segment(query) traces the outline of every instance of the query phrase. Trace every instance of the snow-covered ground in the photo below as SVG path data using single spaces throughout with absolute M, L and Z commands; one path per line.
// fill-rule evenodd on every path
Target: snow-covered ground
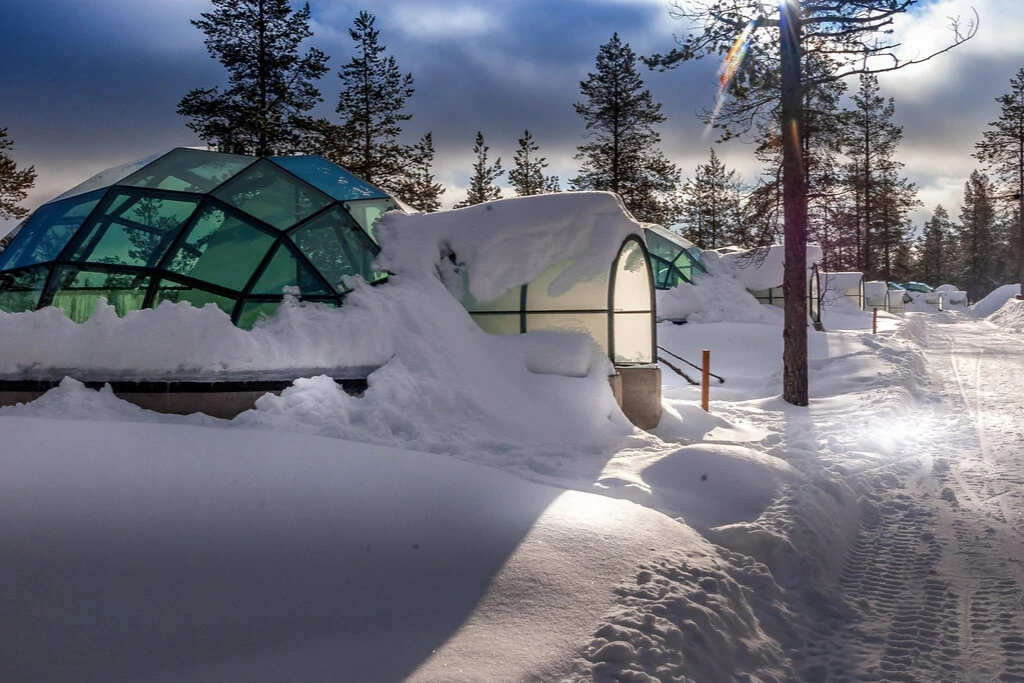
M 1024 402 L 1024 304 L 1003 288 L 971 310 L 880 315 L 877 336 L 866 313 L 826 308 L 823 333 L 809 330 L 812 405 L 799 409 L 780 401 L 782 330 L 777 309 L 752 310 L 728 284 L 705 293 L 690 323 L 658 325 L 659 345 L 692 361 L 712 350 L 711 413 L 699 409 L 699 389 L 663 365 L 665 417 L 652 433 L 631 429 L 612 401 L 602 354 L 582 337 L 552 333 L 497 338 L 481 333 L 431 272 L 431 263 L 377 288 L 358 288 L 340 311 L 293 303 L 249 333 L 221 327 L 215 310 L 169 305 L 116 320 L 104 314 L 71 328 L 51 311 L 0 316 L 0 360 L 6 373 L 37 367 L 204 372 L 219 367 L 314 368 L 334 363 L 378 366 L 363 397 L 347 396 L 326 378 L 309 377 L 232 421 L 151 413 L 70 380 L 32 403 L 0 410 L 0 681 L 722 681 L 1024 681 Z M 212 328 L 225 347 L 198 357 L 175 347 Z M 126 360 L 106 347 L 146 339 L 152 351 Z

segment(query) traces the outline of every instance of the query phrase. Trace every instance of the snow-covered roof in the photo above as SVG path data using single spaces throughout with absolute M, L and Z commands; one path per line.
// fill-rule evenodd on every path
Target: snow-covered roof
M 642 226 L 632 218 L 616 194 L 605 192 L 569 192 L 498 200 L 454 210 L 408 215 L 392 212 L 382 216 L 375 229 L 383 247 L 378 266 L 400 275 L 433 274 L 441 260 L 450 255 L 467 269 L 470 292 L 479 301 L 492 301 L 514 287 L 530 283 L 551 266 L 568 259 L 575 261 L 550 285 L 549 292 L 553 297 L 563 293 L 578 281 L 608 271 L 626 238 L 633 234 L 643 239 Z
M 730 273 L 740 280 L 747 289 L 757 291 L 781 286 L 784 278 L 784 264 L 785 248 L 783 244 L 768 247 L 723 254 L 713 250 L 705 250 L 702 255 L 705 265 L 711 273 Z M 823 258 L 821 246 L 809 244 L 806 252 L 807 256 L 806 265 L 808 271 Z

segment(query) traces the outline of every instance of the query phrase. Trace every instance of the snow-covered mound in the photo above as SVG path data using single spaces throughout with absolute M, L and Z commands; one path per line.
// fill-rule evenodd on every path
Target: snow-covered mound
M 695 276 L 693 284 L 682 283 L 673 289 L 656 291 L 657 312 L 659 319 L 702 323 L 723 322 L 774 322 L 779 320 L 778 312 L 760 304 L 732 274 L 726 273 L 718 275 L 704 274 Z
M 784 245 L 775 245 L 770 247 L 723 254 L 713 251 L 705 250 L 702 254 L 703 262 L 711 274 L 733 274 L 746 289 L 756 291 L 781 286 L 784 278 L 784 263 L 785 249 Z M 806 265 L 808 272 L 813 265 L 822 259 L 823 253 L 818 245 L 808 245 Z
M 1020 284 L 1007 284 L 996 289 L 970 307 L 971 314 L 977 317 L 988 317 L 1003 307 L 1008 300 L 1012 299 L 1021 293 Z
M 1014 299 L 1007 300 L 1005 304 L 997 311 L 987 317 L 988 321 L 998 326 L 1017 333 L 1024 333 L 1024 300 Z
M 573 259 L 574 263 L 551 283 L 548 294 L 555 296 L 564 293 L 577 281 L 601 273 L 607 273 L 627 235 L 643 235 L 642 226 L 633 219 L 616 194 L 605 192 L 571 192 L 498 200 L 456 210 L 410 215 L 393 212 L 385 214 L 374 227 L 383 247 L 379 262 L 381 267 L 401 276 L 426 277 L 436 272 L 439 264 L 451 257 L 467 266 L 470 293 L 479 301 L 489 301 L 497 298 L 513 287 L 532 282 L 551 266 L 564 260 Z

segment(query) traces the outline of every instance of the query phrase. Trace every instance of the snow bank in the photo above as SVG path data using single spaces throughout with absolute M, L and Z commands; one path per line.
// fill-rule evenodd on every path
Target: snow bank
M 606 625 L 647 610 L 619 605 L 617 595 L 637 588 L 638 568 L 663 562 L 666 554 L 695 572 L 673 578 L 669 600 L 701 609 L 684 596 L 712 581 L 721 590 L 710 606 L 744 632 L 757 634 L 742 592 L 713 547 L 684 525 L 631 502 L 530 484 L 497 470 L 436 456 L 292 434 L 148 424 L 110 424 L 4 417 L 1 422 L 0 518 L 15 522 L 0 525 L 0 575 L 5 626 L 0 643 L 0 677 L 4 680 L 243 681 L 435 681 L 558 680 L 597 633 L 624 648 L 636 629 L 612 632 Z M 691 630 L 686 674 L 697 676 L 705 664 L 722 657 L 722 670 L 758 670 L 776 663 L 765 643 L 724 633 L 703 622 Z M 665 649 L 635 663 L 641 669 L 653 659 L 669 657 L 687 617 L 663 613 L 648 620 L 646 647 Z
M 228 376 L 277 375 L 292 377 L 312 372 L 335 372 L 346 367 L 361 370 L 380 366 L 394 354 L 393 340 L 401 326 L 412 324 L 409 302 L 393 288 L 372 288 L 360 281 L 341 310 L 287 298 L 272 318 L 259 322 L 251 332 L 234 327 L 228 316 L 212 304 L 197 309 L 187 303 L 162 302 L 157 308 L 129 312 L 121 319 L 106 301 L 98 301 L 95 315 L 78 325 L 53 306 L 34 312 L 0 313 L 0 374 L 59 378 L 66 374 L 82 379 L 199 379 Z
M 1001 308 L 987 317 L 988 321 L 998 326 L 1016 333 L 1024 333 L 1024 301 L 1021 300 L 1015 299 L 1008 299 Z
M 557 296 L 567 291 L 577 281 L 608 272 L 625 238 L 633 234 L 643 236 L 642 226 L 633 219 L 615 194 L 604 192 L 568 192 L 499 200 L 465 208 L 428 214 L 405 215 L 395 212 L 386 213 L 374 227 L 382 246 L 379 266 L 398 274 L 413 274 L 417 277 L 435 273 L 440 262 L 450 256 L 467 267 L 470 292 L 479 301 L 489 301 L 497 298 L 513 287 L 533 281 L 549 267 L 568 258 L 575 262 L 550 284 L 549 295 Z
M 784 277 L 784 263 L 785 249 L 784 245 L 775 245 L 770 247 L 723 254 L 709 250 L 702 251 L 702 259 L 709 272 L 713 274 L 729 273 L 735 276 L 746 289 L 756 291 L 782 286 Z M 822 249 L 816 245 L 808 245 L 806 266 L 808 270 L 823 257 Z
M 988 317 L 1003 307 L 1005 303 L 1021 293 L 1020 284 L 1013 284 L 1001 286 L 970 307 L 971 314 L 976 317 Z
M 701 323 L 726 322 L 774 322 L 779 319 L 776 311 L 760 304 L 732 274 L 709 275 L 702 274 L 695 276 L 693 284 L 683 283 L 669 290 L 656 290 L 657 313 L 660 320 L 686 321 Z

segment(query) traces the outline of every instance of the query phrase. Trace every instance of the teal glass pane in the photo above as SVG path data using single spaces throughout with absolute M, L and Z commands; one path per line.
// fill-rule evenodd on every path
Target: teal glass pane
M 243 289 L 274 243 L 274 237 L 215 206 L 211 206 L 203 209 L 198 219 L 188 232 L 185 238 L 165 266 L 168 270 L 238 291 Z
M 332 199 L 310 185 L 283 171 L 270 161 L 261 160 L 215 192 L 215 196 L 242 211 L 280 230 L 285 230 L 332 203 Z
M 195 307 L 200 308 L 208 304 L 214 304 L 229 316 L 232 314 L 236 303 L 235 299 L 169 280 L 165 279 L 158 282 L 152 305 L 156 308 L 162 301 L 181 302 L 187 302 Z
M 389 197 L 386 193 L 320 156 L 303 156 L 273 157 L 270 160 L 339 201 L 345 201 L 357 199 L 383 199 Z
M 35 310 L 38 305 L 50 269 L 46 266 L 17 271 L 0 273 L 0 310 L 11 313 Z
M 100 189 L 105 189 L 118 183 L 123 179 L 129 176 L 165 155 L 168 152 L 162 152 L 131 162 L 104 170 L 55 198 L 50 203 L 57 202 L 65 199 L 81 195 Z
M 235 325 L 243 329 L 251 329 L 259 320 L 272 317 L 281 303 L 280 302 L 244 302 L 236 324 Z
M 98 190 L 91 193 L 72 198 L 64 201 L 47 204 L 41 207 L 31 216 L 11 243 L 0 255 L 0 270 L 8 270 L 55 260 L 104 195 L 107 190 Z
M 251 293 L 256 294 L 267 294 L 282 295 L 284 287 L 298 287 L 301 295 L 331 295 L 307 265 L 296 257 L 286 243 L 281 243 L 261 276 L 254 286 Z
M 200 193 L 208 193 L 236 175 L 256 160 L 252 157 L 201 150 L 179 148 L 172 151 L 128 177 L 120 184 L 136 187 L 155 188 L 178 191 Z
M 380 250 L 343 210 L 336 207 L 290 234 L 291 238 L 306 257 L 338 293 L 347 291 L 341 280 L 346 276 L 362 276 L 368 283 L 386 278 L 386 273 L 373 270 L 372 264 Z
M 645 230 L 645 238 L 648 250 L 653 256 L 658 256 L 670 262 L 675 260 L 679 253 L 685 249 L 682 246 L 665 238 L 652 230 Z
M 94 217 L 86 235 L 72 253 L 71 260 L 83 262 L 137 266 L 155 266 L 170 246 L 182 227 L 190 218 L 198 205 L 198 200 L 189 198 L 174 199 L 119 193 L 104 212 Z
M 376 200 L 366 200 L 346 202 L 344 207 L 352 217 L 374 241 L 378 241 L 374 231 L 374 227 L 378 219 L 386 212 L 397 208 L 397 204 L 392 199 L 380 199 Z
M 106 299 L 107 303 L 113 305 L 118 315 L 122 316 L 129 311 L 141 309 L 143 304 L 150 279 L 146 274 L 111 273 L 83 270 L 75 268 L 60 268 L 56 276 L 58 285 L 52 302 L 53 306 L 63 309 L 66 315 L 74 321 L 80 323 L 91 317 L 100 298 Z

